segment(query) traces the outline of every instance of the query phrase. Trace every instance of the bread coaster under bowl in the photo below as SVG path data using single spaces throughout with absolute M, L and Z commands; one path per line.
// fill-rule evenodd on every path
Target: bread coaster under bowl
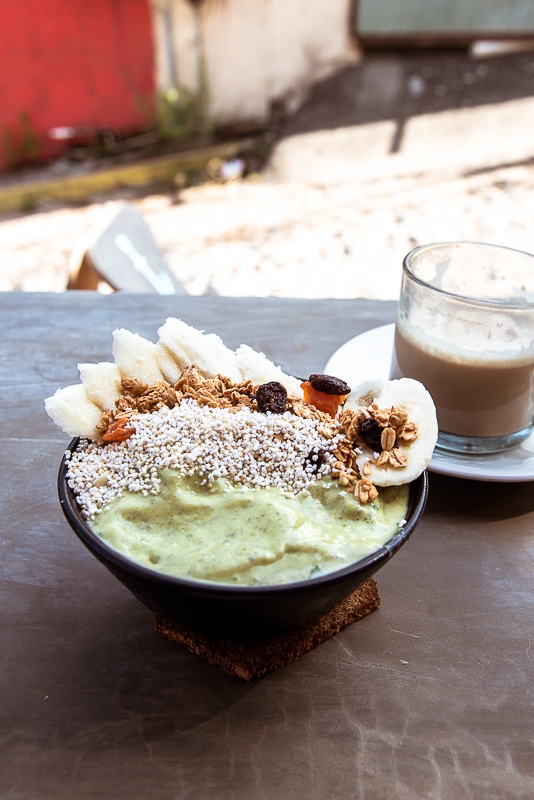
M 315 621 L 304 625 L 292 632 L 263 639 L 241 640 L 224 639 L 202 634 L 183 627 L 158 615 L 155 615 L 155 627 L 157 632 L 166 638 L 185 647 L 191 652 L 231 675 L 249 681 L 275 671 L 294 661 L 334 636 L 349 625 L 370 613 L 381 604 L 376 582 L 370 578 L 346 598 L 339 602 L 327 613 Z

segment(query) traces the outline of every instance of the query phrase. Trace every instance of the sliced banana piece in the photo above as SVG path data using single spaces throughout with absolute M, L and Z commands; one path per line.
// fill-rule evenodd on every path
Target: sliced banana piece
M 430 394 L 420 382 L 407 378 L 389 381 L 372 380 L 363 383 L 352 389 L 343 407 L 357 411 L 375 403 L 380 409 L 395 408 L 406 413 L 409 420 L 417 426 L 417 436 L 413 441 L 399 444 L 401 450 L 407 458 L 406 467 L 396 467 L 388 463 L 381 466 L 377 465 L 377 454 L 369 447 L 362 448 L 363 452 L 356 460 L 361 473 L 377 486 L 399 485 L 413 481 L 425 470 L 430 463 L 437 439 L 438 429 L 435 405 Z
M 164 379 L 163 373 L 158 365 L 156 345 L 137 334 L 124 329 L 116 329 L 113 333 L 113 354 L 115 362 L 122 376 L 134 378 L 144 383 L 151 385 Z
M 96 425 L 101 422 L 102 414 L 101 409 L 89 399 L 82 383 L 60 388 L 50 397 L 45 400 L 45 409 L 54 422 L 69 436 L 85 438 L 94 440 L 99 438 L 99 433 L 96 429 Z
M 242 375 L 238 366 L 235 353 L 224 345 L 220 337 L 215 334 L 206 334 L 196 329 L 179 319 L 170 317 L 158 331 L 159 343 L 165 347 L 182 370 L 194 364 L 204 378 L 212 378 L 219 374 L 223 375 L 238 383 L 242 380 Z
M 289 395 L 300 399 L 303 395 L 303 391 L 301 387 L 301 381 L 284 373 L 281 368 L 268 359 L 266 355 L 253 349 L 249 345 L 242 344 L 236 351 L 237 362 L 243 376 L 243 380 L 250 380 L 255 384 L 262 384 L 273 381 L 277 381 L 285 387 Z
M 159 341 L 156 344 L 156 358 L 157 364 L 163 375 L 165 380 L 173 386 L 180 378 L 183 370 L 167 348 Z
M 97 363 L 84 363 L 78 364 L 78 368 L 82 382 L 89 400 L 96 404 L 103 411 L 107 411 L 115 407 L 115 401 L 120 397 L 121 381 L 121 374 L 117 365 L 112 362 L 101 362 Z

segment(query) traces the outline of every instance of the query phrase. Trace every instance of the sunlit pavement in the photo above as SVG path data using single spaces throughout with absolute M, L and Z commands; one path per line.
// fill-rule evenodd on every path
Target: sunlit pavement
M 534 84 L 532 95 L 466 107 L 421 107 L 417 114 L 374 115 L 379 118 L 322 127 L 320 118 L 311 126 L 290 125 L 276 145 L 264 173 L 237 182 L 208 184 L 169 194 L 128 195 L 120 192 L 81 207 L 40 207 L 32 213 L 0 217 L 0 290 L 64 291 L 71 262 L 76 259 L 112 203 L 126 198 L 135 204 L 146 219 L 168 263 L 190 294 L 204 294 L 303 297 L 356 297 L 395 299 L 398 295 L 402 258 L 412 247 L 432 241 L 476 239 L 533 251 L 532 200 L 534 186 Z M 522 58 L 525 71 L 531 62 L 534 83 L 534 53 Z M 412 74 L 408 76 L 412 94 L 422 89 Z

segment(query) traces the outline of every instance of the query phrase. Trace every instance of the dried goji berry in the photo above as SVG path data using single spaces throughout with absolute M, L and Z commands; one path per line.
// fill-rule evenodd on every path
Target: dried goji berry
M 135 433 L 135 427 L 125 427 L 129 421 L 128 417 L 124 416 L 117 419 L 109 425 L 102 438 L 106 442 L 123 442 Z
M 310 381 L 306 381 L 301 384 L 304 395 L 304 401 L 309 404 L 314 405 L 318 410 L 329 414 L 330 416 L 335 417 L 339 409 L 339 407 L 345 400 L 347 394 L 341 395 L 331 394 L 315 390 Z

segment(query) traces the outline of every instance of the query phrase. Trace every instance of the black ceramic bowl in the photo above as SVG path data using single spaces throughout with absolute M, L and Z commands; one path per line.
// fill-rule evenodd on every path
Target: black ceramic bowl
M 133 562 L 108 545 L 93 532 L 83 517 L 66 479 L 67 463 L 63 457 L 58 474 L 58 490 L 61 507 L 74 532 L 97 559 L 149 609 L 165 618 L 193 630 L 226 638 L 257 638 L 293 630 L 327 612 L 331 607 L 354 591 L 385 564 L 409 538 L 423 513 L 428 493 L 428 480 L 426 472 L 411 484 L 406 522 L 386 545 L 366 558 L 332 573 L 294 583 L 269 586 L 229 586 L 164 575 Z M 68 447 L 72 451 L 76 448 L 78 440 L 74 439 Z

